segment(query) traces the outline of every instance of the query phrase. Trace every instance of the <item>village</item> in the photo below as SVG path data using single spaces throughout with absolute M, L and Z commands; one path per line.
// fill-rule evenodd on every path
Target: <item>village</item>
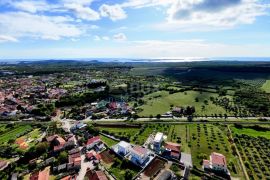
M 159 180 L 180 179 L 189 179 L 190 172 L 193 167 L 191 154 L 181 152 L 181 144 L 179 144 L 167 141 L 166 132 L 158 132 L 150 134 L 143 146 L 124 141 L 110 135 L 95 131 L 86 124 L 82 122 L 76 121 L 61 120 L 62 128 L 61 134 L 55 134 L 43 137 L 42 142 L 48 144 L 47 157 L 38 156 L 28 161 L 34 171 L 30 171 L 19 174 L 14 173 L 14 177 L 24 174 L 24 178 L 32 180 L 48 180 L 52 177 L 63 180 L 80 180 L 87 179 L 91 180 L 122 179 L 155 179 Z M 227 168 L 226 160 L 225 156 L 216 152 L 212 152 L 210 156 L 210 160 L 203 160 L 203 164 L 202 169 L 208 173 L 214 173 L 229 178 L 230 174 Z M 101 135 L 118 143 L 111 146 L 102 140 Z M 2 170 L 9 167 L 4 167 L 1 163 Z

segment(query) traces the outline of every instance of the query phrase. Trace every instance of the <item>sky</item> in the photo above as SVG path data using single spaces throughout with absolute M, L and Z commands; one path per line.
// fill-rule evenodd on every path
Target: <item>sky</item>
M 0 0 L 0 59 L 45 59 L 52 58 L 56 59 L 69 58 L 174 58 L 231 57 L 270 57 L 270 0 L 265 0 Z

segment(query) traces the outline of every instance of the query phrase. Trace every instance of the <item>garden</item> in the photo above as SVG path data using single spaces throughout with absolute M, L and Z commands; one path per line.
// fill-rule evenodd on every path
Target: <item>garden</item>
M 104 167 L 114 176 L 118 179 L 120 180 L 131 179 L 136 176 L 141 169 L 139 168 L 141 167 L 137 167 L 129 161 L 121 158 L 113 152 L 109 150 L 105 151 L 104 151 L 100 154 L 103 162 Z

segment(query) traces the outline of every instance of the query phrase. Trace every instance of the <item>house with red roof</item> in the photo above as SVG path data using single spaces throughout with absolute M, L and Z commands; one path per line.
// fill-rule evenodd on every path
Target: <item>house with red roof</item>
M 56 139 L 55 140 L 54 152 L 60 151 L 64 149 L 65 147 L 66 141 L 61 137 L 57 135 Z
M 164 152 L 165 156 L 169 156 L 171 158 L 180 159 L 181 152 L 180 151 L 180 147 L 182 147 L 178 144 L 170 142 L 166 142 L 164 146 L 165 150 Z
M 93 137 L 89 139 L 88 140 L 86 146 L 87 149 L 91 149 L 95 147 L 94 146 L 99 150 L 103 149 L 104 147 L 104 145 L 99 136 L 94 136 L 96 137 Z
M 69 157 L 68 155 L 69 158 L 68 169 L 74 169 L 72 168 L 76 169 L 80 169 L 81 167 L 81 156 L 80 152 L 73 151 L 75 152 L 73 153 L 74 152 L 69 153 Z
M 31 180 L 49 180 L 50 174 L 50 167 L 46 167 L 43 171 L 35 172 L 31 174 L 30 179 Z
M 105 173 L 104 172 L 99 170 L 100 171 L 96 171 L 88 170 L 86 174 L 86 178 L 88 178 L 90 180 L 108 180 L 108 179 Z
M 221 172 L 228 174 L 229 174 L 228 167 L 227 169 L 226 157 L 222 154 L 214 152 L 212 152 L 210 156 L 210 160 L 203 160 L 203 169 L 205 170 L 209 170 Z
M 76 175 L 71 176 L 71 175 L 64 177 L 60 180 L 76 180 Z

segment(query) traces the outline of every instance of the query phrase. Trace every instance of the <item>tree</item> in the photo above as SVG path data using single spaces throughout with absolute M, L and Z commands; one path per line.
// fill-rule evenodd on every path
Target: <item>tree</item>
M 38 144 L 37 144 L 36 148 L 36 152 L 38 155 L 42 155 L 43 153 L 47 152 L 47 151 L 49 147 L 48 143 L 46 142 L 42 142 Z
M 132 179 L 133 176 L 131 170 L 127 169 L 129 170 L 126 170 L 124 178 L 126 179 L 124 180 L 128 180 Z
M 64 151 L 60 153 L 58 157 L 58 162 L 61 164 L 67 162 L 68 158 L 68 153 Z
M 158 113 L 156 116 L 157 119 L 160 119 L 161 117 L 160 113 L 159 115 Z

